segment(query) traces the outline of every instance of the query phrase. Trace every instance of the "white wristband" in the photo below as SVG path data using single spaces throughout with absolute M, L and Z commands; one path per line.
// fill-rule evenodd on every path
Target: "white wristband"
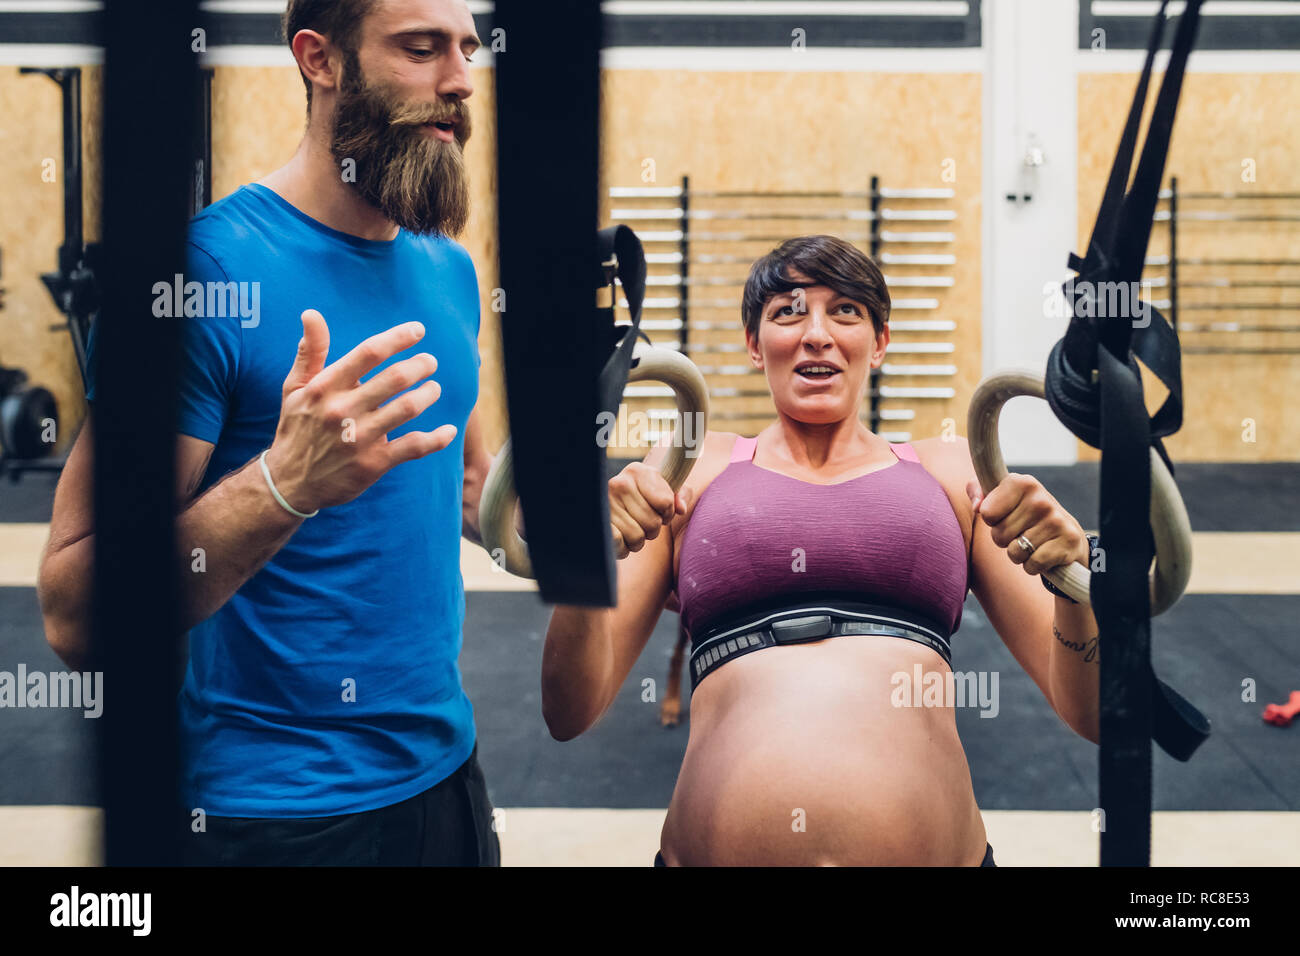
M 298 511 L 288 504 L 276 488 L 272 480 L 265 458 L 270 449 L 264 450 L 259 458 L 261 469 L 270 490 L 276 501 L 288 512 L 300 518 L 309 518 L 315 516 L 319 513 L 319 509 L 308 514 Z

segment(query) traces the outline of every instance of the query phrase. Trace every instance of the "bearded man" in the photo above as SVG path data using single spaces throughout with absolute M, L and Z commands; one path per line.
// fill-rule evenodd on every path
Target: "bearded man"
M 470 133 L 470 57 L 480 44 L 464 0 L 289 0 L 284 31 L 307 88 L 307 133 L 288 164 L 215 203 L 192 219 L 188 236 L 183 366 L 179 399 L 177 558 L 187 570 L 182 601 L 191 649 L 179 701 L 186 860 L 201 864 L 497 865 L 499 853 L 491 806 L 476 758 L 476 723 L 457 668 L 466 602 L 458 563 L 462 535 L 479 544 L 478 499 L 490 462 L 473 412 L 478 393 L 479 299 L 474 265 L 457 237 L 470 212 L 463 150 Z M 48 642 L 74 668 L 91 660 L 93 378 L 87 420 L 61 477 L 38 583 Z M 223 289 L 256 289 L 254 313 L 224 307 Z

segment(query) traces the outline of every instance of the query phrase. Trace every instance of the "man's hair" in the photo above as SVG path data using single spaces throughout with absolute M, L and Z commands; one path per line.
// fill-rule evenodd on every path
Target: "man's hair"
M 831 235 L 814 235 L 789 239 L 753 264 L 745 285 L 742 303 L 742 318 L 747 334 L 757 337 L 764 306 L 772 296 L 813 285 L 823 285 L 867 307 L 877 335 L 881 334 L 891 312 L 891 299 L 882 273 L 873 260 L 849 242 Z M 791 273 L 797 271 L 808 279 L 796 281 L 790 278 Z
M 284 40 L 291 45 L 293 38 L 299 30 L 308 29 L 324 35 L 347 54 L 352 54 L 354 59 L 359 47 L 360 29 L 365 16 L 376 4 L 376 0 L 289 0 L 281 21 Z M 306 91 L 308 112 L 311 107 L 312 85 L 300 69 Z

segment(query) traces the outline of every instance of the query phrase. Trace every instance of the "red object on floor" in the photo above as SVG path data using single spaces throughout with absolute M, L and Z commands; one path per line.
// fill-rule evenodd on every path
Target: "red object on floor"
M 1288 726 L 1294 717 L 1300 714 L 1300 690 L 1291 692 L 1288 703 L 1284 705 L 1274 704 L 1268 704 L 1263 713 L 1264 720 L 1277 726 Z

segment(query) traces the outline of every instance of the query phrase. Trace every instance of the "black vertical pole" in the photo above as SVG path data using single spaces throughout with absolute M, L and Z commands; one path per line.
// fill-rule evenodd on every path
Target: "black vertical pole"
M 681 322 L 680 339 L 683 354 L 689 356 L 687 345 L 689 338 L 689 271 L 690 261 L 689 214 L 690 204 L 689 175 L 682 175 L 681 180 L 681 204 L 682 214 L 680 226 L 681 238 L 679 243 L 680 261 L 680 318 Z M 679 609 L 678 626 L 678 644 L 685 644 L 686 639 L 684 626 Z M 696 435 L 696 440 L 702 442 L 704 436 Z
M 65 70 L 55 70 L 50 75 L 61 85 L 63 97 L 62 121 L 63 125 L 64 188 L 65 250 L 75 249 L 75 255 L 80 256 L 83 243 L 82 222 L 82 165 L 81 126 L 81 71 L 78 67 Z M 60 262 L 60 270 L 70 271 L 76 262 Z
M 880 232 L 880 209 L 881 201 L 878 175 L 873 175 L 870 180 L 870 189 L 869 206 L 871 214 L 870 225 L 870 257 L 879 266 L 882 242 Z M 880 427 L 880 391 L 882 375 L 879 368 L 873 368 L 870 373 L 868 394 L 870 403 L 869 428 L 874 433 L 878 432 Z
M 616 570 L 610 528 L 604 450 L 597 445 L 598 375 L 612 353 L 608 320 L 595 309 L 595 294 L 603 283 L 598 257 L 599 99 L 602 22 L 599 0 L 497 0 L 493 27 L 502 30 L 508 47 L 496 56 L 498 197 L 500 277 L 508 304 L 502 315 L 502 344 L 516 486 L 527 532 L 527 544 L 543 602 L 610 607 L 616 600 Z M 564 91 L 564 123 L 556 124 L 555 94 Z
M 194 216 L 211 202 L 211 164 L 212 160 L 211 141 L 211 89 L 213 69 L 207 68 L 200 71 L 200 80 L 197 93 L 197 119 L 194 130 L 192 198 L 190 212 Z
M 93 309 L 93 285 L 86 269 L 87 254 L 84 240 L 82 199 L 83 183 L 81 129 L 81 68 L 46 68 L 22 67 L 19 74 L 44 74 L 59 85 L 61 94 L 62 124 L 62 158 L 64 240 L 57 253 L 57 272 L 41 276 L 59 309 L 67 318 L 69 331 L 84 384 L 86 373 L 86 354 L 90 313 Z
M 680 317 L 681 321 L 680 338 L 683 354 L 688 354 L 686 347 L 688 341 L 689 321 L 689 281 L 689 256 L 690 252 L 689 229 L 689 175 L 683 175 L 681 181 L 681 205 L 682 213 L 680 226 L 681 238 L 679 244 L 679 250 L 681 258 L 680 271 Z
M 1171 177 L 1170 185 L 1171 191 L 1170 202 L 1169 255 L 1170 309 L 1170 320 L 1176 334 L 1178 327 L 1178 274 L 1177 253 L 1178 182 L 1177 177 Z
M 177 725 L 173 685 L 181 638 L 178 607 L 179 567 L 174 533 L 176 393 L 180 332 L 176 319 L 153 317 L 153 285 L 182 273 L 197 69 L 189 35 L 197 20 L 196 0 L 107 0 L 103 18 L 105 55 L 103 125 L 103 308 L 97 321 L 94 480 L 95 543 L 93 639 L 97 667 L 104 674 L 105 706 L 99 725 L 101 799 L 105 810 L 105 861 L 110 865 L 163 865 L 177 862 Z
M 59 251 L 58 269 L 61 276 L 70 277 L 79 273 L 86 258 L 83 225 L 83 199 L 81 73 L 79 68 L 53 71 L 50 75 L 60 84 L 62 95 L 64 204 L 65 240 Z M 63 307 L 68 319 L 68 327 L 84 382 L 89 324 L 78 299 L 76 286 L 68 286 Z

